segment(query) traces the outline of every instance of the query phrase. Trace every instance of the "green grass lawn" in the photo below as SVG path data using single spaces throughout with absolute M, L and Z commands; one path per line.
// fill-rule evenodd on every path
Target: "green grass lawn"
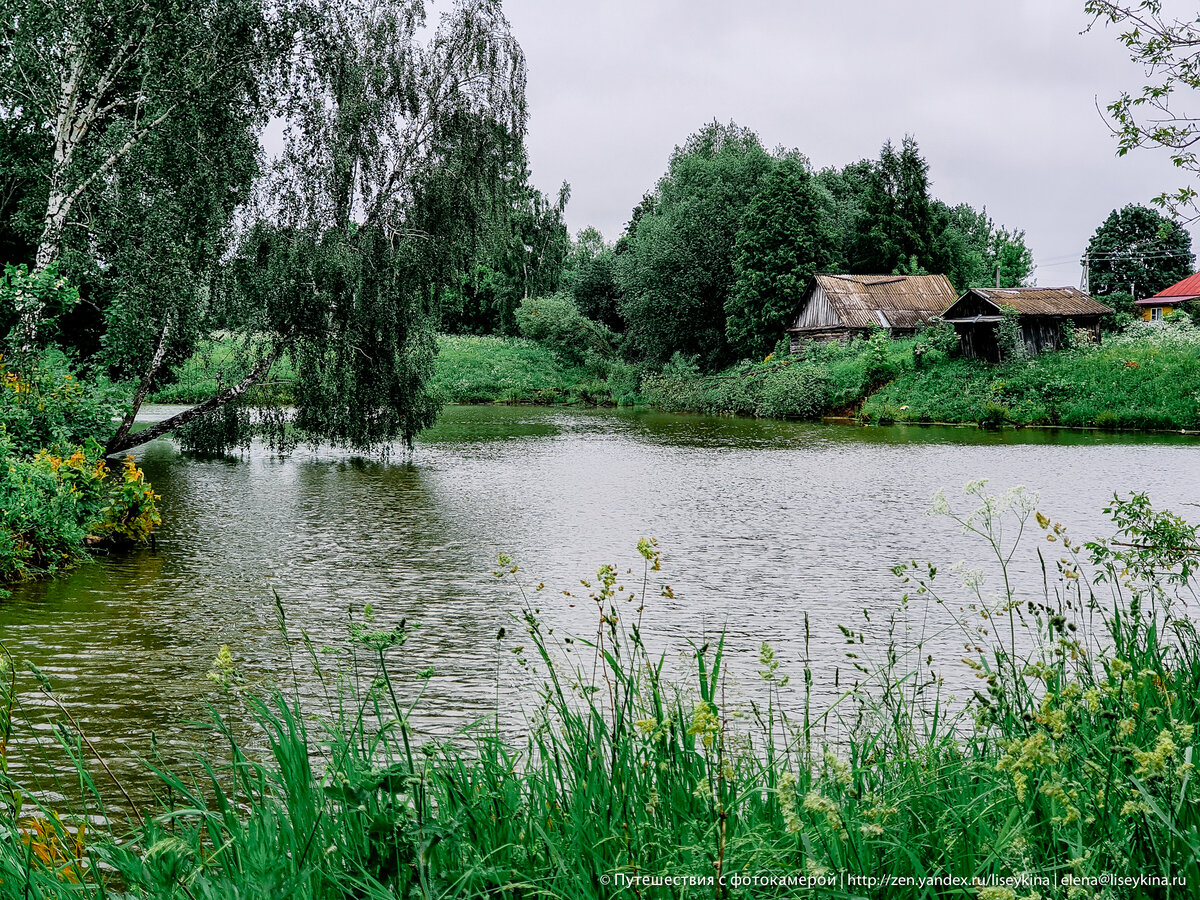
M 525 339 L 494 336 L 439 335 L 433 387 L 447 403 L 613 403 L 613 389 L 609 386 L 609 373 L 564 364 L 554 352 Z M 194 355 L 177 370 L 177 380 L 154 393 L 150 400 L 161 403 L 198 403 L 217 393 L 220 384 L 235 383 L 247 370 L 241 358 L 243 340 L 233 336 L 218 336 L 203 342 Z M 296 376 L 290 359 L 285 353 L 271 370 L 268 380 L 273 389 L 272 396 L 286 402 L 291 399 L 288 387 Z
M 611 401 L 605 373 L 565 365 L 554 352 L 525 339 L 494 336 L 469 336 L 441 335 L 438 339 L 438 354 L 433 382 L 435 388 L 446 401 L 454 403 L 519 402 L 542 403 L 600 403 Z

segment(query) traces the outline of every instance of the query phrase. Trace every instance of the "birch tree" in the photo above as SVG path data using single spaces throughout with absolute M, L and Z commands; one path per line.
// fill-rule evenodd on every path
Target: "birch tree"
M 504 178 L 525 134 L 524 58 L 496 0 L 461 0 L 432 21 L 426 3 L 387 0 L 308 0 L 292 9 L 295 41 L 284 109 L 285 148 L 263 185 L 215 294 L 223 325 L 242 335 L 240 365 L 210 398 L 137 434 L 128 427 L 145 392 L 141 390 L 108 451 L 115 454 L 180 428 L 186 446 L 219 451 L 259 434 L 281 443 L 302 438 L 365 449 L 398 437 L 407 441 L 432 422 L 439 404 L 428 388 L 435 350 L 433 329 L 439 290 L 470 261 L 486 228 L 507 202 Z M 252 414 L 246 401 L 285 352 L 296 371 L 293 420 L 287 424 L 267 409 Z M 159 380 L 165 354 L 151 356 L 142 385 Z
M 185 3 L 157 0 L 0 0 L 0 116 L 26 119 L 48 142 L 41 174 L 46 193 L 33 265 L 40 271 L 57 261 L 80 200 L 182 109 L 217 102 L 258 103 L 263 55 L 271 53 L 266 9 L 258 0 L 195 0 Z M 42 310 L 32 306 L 18 311 L 21 344 L 28 348 L 36 341 Z

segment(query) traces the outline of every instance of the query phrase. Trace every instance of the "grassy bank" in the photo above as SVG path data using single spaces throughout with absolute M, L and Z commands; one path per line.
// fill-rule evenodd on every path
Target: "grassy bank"
M 497 653 L 518 660 L 541 687 L 524 740 L 506 739 L 485 723 L 448 740 L 421 739 L 408 724 L 433 669 L 403 680 L 395 674 L 408 630 L 358 618 L 346 649 L 310 653 L 308 664 L 325 687 L 326 707 L 315 719 L 280 690 L 260 698 L 239 675 L 235 657 L 223 648 L 211 669 L 215 732 L 227 749 L 189 778 L 153 771 L 154 801 L 124 795 L 67 721 L 59 735 L 76 761 L 87 809 L 30 792 L 5 774 L 0 785 L 0 897 L 507 898 L 715 897 L 1058 898 L 1185 897 L 1200 883 L 1200 787 L 1192 769 L 1200 714 L 1200 644 L 1182 610 L 1200 554 L 1196 529 L 1135 497 L 1113 506 L 1118 540 L 1083 548 L 1034 509 L 1034 500 L 1020 491 L 990 498 L 978 484 L 969 489 L 975 508 L 941 523 L 977 534 L 991 585 L 1002 585 L 1015 534 L 1052 538 L 1061 562 L 1051 568 L 1044 591 L 986 591 L 981 574 L 952 574 L 916 564 L 898 569 L 906 592 L 887 645 L 874 648 L 846 628 L 856 683 L 831 710 L 812 709 L 809 688 L 827 675 L 761 648 L 753 703 L 730 680 L 723 640 L 691 644 L 690 678 L 672 683 L 639 639 L 643 615 L 653 616 L 660 556 L 647 540 L 636 575 L 604 565 L 572 601 L 595 605 L 598 629 L 593 640 L 562 641 L 541 626 L 531 600 L 515 636 L 497 635 Z M 955 610 L 968 649 L 962 662 L 933 661 L 923 635 L 903 628 L 928 603 Z M 27 726 L 15 692 L 31 681 L 52 699 L 54 686 L 37 671 L 0 680 L 3 772 L 12 766 L 9 736 Z M 978 686 L 971 697 L 949 700 L 939 667 L 955 667 Z M 1188 887 L 1135 887 L 1124 879 L 1186 879 Z M 826 726 L 836 720 L 847 743 L 825 743 Z M 497 576 L 521 579 L 514 562 L 502 556 Z
M 642 396 L 645 402 L 665 411 L 796 419 L 815 419 L 831 413 L 853 413 L 875 387 L 912 365 L 915 340 L 889 340 L 881 334 L 869 340 L 859 340 L 849 343 L 813 343 L 801 354 L 776 353 L 761 362 L 746 361 L 716 375 L 702 376 L 692 363 L 677 356 L 657 375 L 642 379 Z
M 1048 425 L 1139 430 L 1200 428 L 1200 328 L 1136 323 L 1121 334 L 1107 336 L 1102 343 L 994 365 L 955 357 L 928 336 L 890 341 L 881 334 L 848 343 L 810 344 L 801 354 L 775 353 L 764 361 L 746 361 L 714 375 L 702 375 L 690 360 L 677 356 L 658 373 L 646 373 L 631 364 L 589 354 L 573 365 L 549 348 L 523 338 L 440 335 L 433 387 L 446 402 L 620 405 L 646 404 L 665 411 L 808 420 L 834 415 L 851 416 L 872 424 L 937 422 L 1002 426 Z M 183 368 L 177 381 L 152 397 L 156 402 L 197 402 L 216 392 L 219 372 L 228 384 L 235 358 L 229 339 L 209 341 Z M 288 398 L 288 385 L 295 376 L 285 356 L 271 372 L 271 401 Z
M 907 370 L 865 400 L 860 413 L 869 422 L 932 422 L 977 423 L 990 426 L 1017 425 L 1054 425 L 1124 429 L 1200 429 L 1200 329 L 1136 324 L 1121 334 L 1108 336 L 1103 343 L 992 366 L 969 360 L 948 360 L 939 365 Z
M 625 404 L 634 400 L 637 384 L 637 372 L 618 362 L 595 359 L 583 365 L 568 365 L 554 352 L 527 339 L 492 336 L 440 335 L 432 385 L 441 397 L 449 403 L 543 403 Z M 218 392 L 220 377 L 226 385 L 240 377 L 244 363 L 239 363 L 238 338 L 225 336 L 204 341 L 195 354 L 179 369 L 176 380 L 153 394 L 150 401 L 161 403 L 198 403 Z M 269 375 L 272 402 L 288 402 L 295 372 L 286 354 L 274 366 Z
M 676 360 L 660 375 L 643 380 L 644 401 L 669 411 L 806 419 L 832 415 L 853 416 L 866 423 L 889 424 L 897 422 L 978 424 L 987 427 L 1046 425 L 1137 430 L 1200 428 L 1200 329 L 1136 323 L 1121 334 L 1106 336 L 1104 342 L 993 365 L 930 349 L 923 338 L 889 341 L 879 336 L 846 344 L 812 344 L 801 353 L 742 363 L 718 375 L 702 376 L 684 361 Z
M 630 402 L 636 389 L 636 374 L 616 362 L 594 359 L 583 365 L 570 365 L 549 349 L 523 338 L 441 335 L 438 340 L 438 353 L 433 384 L 439 395 L 450 403 L 530 403 L 551 404 L 564 403 L 609 404 Z

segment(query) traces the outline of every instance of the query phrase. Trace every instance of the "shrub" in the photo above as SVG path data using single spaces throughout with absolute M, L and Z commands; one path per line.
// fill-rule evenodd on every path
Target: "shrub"
M 618 406 L 627 406 L 636 404 L 639 399 L 638 391 L 641 379 L 641 370 L 635 364 L 619 361 L 609 363 L 606 381 L 611 401 Z
M 997 340 L 1002 360 L 1008 361 L 1025 359 L 1028 355 L 1028 348 L 1024 340 L 1017 310 L 1009 305 L 1003 305 L 1001 309 L 1002 317 L 997 327 Z
M 516 319 L 521 335 L 557 353 L 566 363 L 582 366 L 589 351 L 606 358 L 615 355 L 617 342 L 614 333 L 606 326 L 585 317 L 570 296 L 562 294 L 524 299 L 516 311 Z
M 12 453 L 31 455 L 44 448 L 66 451 L 83 444 L 87 439 L 104 440 L 114 431 L 121 398 L 121 391 L 104 378 L 84 379 L 79 376 L 66 355 L 52 347 L 15 366 L 0 357 L 0 425 L 7 434 Z
M 103 458 L 101 448 L 94 442 L 65 456 L 45 449 L 29 459 L 11 455 L 11 446 L 0 448 L 7 460 L 6 471 L 0 481 L 0 508 L 5 514 L 0 529 L 0 581 L 11 582 L 51 574 L 85 557 L 87 546 L 144 543 L 161 520 L 156 504 L 158 498 L 131 457 L 127 457 L 119 472 L 113 472 Z
M 811 366 L 793 365 L 771 374 L 766 380 L 756 414 L 763 417 L 789 419 L 813 419 L 819 417 L 827 406 L 829 397 L 828 380 L 824 373 Z

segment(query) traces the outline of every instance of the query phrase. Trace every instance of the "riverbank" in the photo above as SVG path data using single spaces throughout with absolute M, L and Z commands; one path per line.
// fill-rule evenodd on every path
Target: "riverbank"
M 1136 323 L 1120 334 L 1107 336 L 1104 342 L 994 365 L 923 348 L 921 338 L 891 341 L 878 338 L 842 344 L 811 344 L 800 354 L 741 364 L 717 375 L 705 376 L 677 364 L 643 381 L 642 397 L 652 405 L 669 411 L 807 419 L 835 417 L 867 424 L 968 424 L 991 428 L 1037 426 L 1139 431 L 1200 429 L 1200 329 Z
M 915 423 L 968 424 L 990 427 L 1048 426 L 1118 430 L 1194 430 L 1200 428 L 1200 328 L 1136 323 L 1121 334 L 1107 336 L 1104 342 L 994 365 L 950 356 L 923 337 L 889 340 L 881 335 L 848 343 L 810 344 L 802 353 L 772 355 L 762 362 L 746 361 L 714 375 L 702 375 L 691 361 L 676 357 L 658 373 L 619 361 L 589 357 L 582 365 L 570 365 L 552 350 L 524 338 L 441 335 L 432 386 L 446 403 L 646 405 L 668 412 L 806 420 L 839 417 L 867 424 Z M 152 399 L 164 403 L 198 402 L 215 392 L 227 352 L 220 340 L 208 342 L 183 369 L 177 382 L 160 390 Z M 294 372 L 285 356 L 270 373 L 272 401 L 286 400 Z
M 961 662 L 927 655 L 926 636 L 903 627 L 925 602 L 955 607 L 972 598 L 980 576 L 963 579 L 914 563 L 900 571 L 907 593 L 882 636 L 864 636 L 852 620 L 841 699 L 827 706 L 812 703 L 813 686 L 831 675 L 763 644 L 752 663 L 758 685 L 740 685 L 728 674 L 736 655 L 719 635 L 695 636 L 682 675 L 669 677 L 638 635 L 668 596 L 654 542 L 638 543 L 637 589 L 626 590 L 614 566 L 602 566 L 572 599 L 595 608 L 598 641 L 555 637 L 535 610 L 553 599 L 527 583 L 525 614 L 495 638 L 497 656 L 514 659 L 545 697 L 519 737 L 499 732 L 486 721 L 446 739 L 418 733 L 411 724 L 437 671 L 412 655 L 410 625 L 378 623 L 369 608 L 353 617 L 348 641 L 317 652 L 296 633 L 280 603 L 276 631 L 285 685 L 314 676 L 323 687 L 314 712 L 290 688 L 263 691 L 243 673 L 239 657 L 222 646 L 207 671 L 213 718 L 199 777 L 147 768 L 143 786 L 111 777 L 91 744 L 79 749 L 71 721 L 63 721 L 87 807 L 7 777 L 0 795 L 0 897 L 126 897 L 489 898 L 734 897 L 853 895 L 875 898 L 1078 898 L 1077 884 L 1105 883 L 1111 897 L 1184 897 L 1200 879 L 1200 786 L 1192 773 L 1200 720 L 1200 647 L 1173 605 L 1188 595 L 1196 561 L 1197 529 L 1134 498 L 1114 505 L 1115 542 L 1084 549 L 1020 492 L 991 498 L 975 485 L 965 511 L 939 497 L 943 526 L 972 529 L 986 550 L 972 560 L 999 583 L 1012 555 L 1002 533 L 1051 538 L 1063 559 L 1051 573 L 1055 594 L 1011 590 L 964 608 L 958 624 L 974 645 Z M 20 771 L 32 723 L 16 692 L 36 689 L 56 708 L 54 677 L 14 670 L 0 685 L 4 771 Z M 974 695 L 950 697 L 941 673 L 960 666 L 977 676 Z M 524 579 L 514 560 L 501 556 L 495 573 L 501 582 Z M 1128 549 L 1143 534 L 1156 534 L 1156 547 Z M 1159 599 L 1129 609 L 1127 592 Z M 1094 609 L 1088 597 L 1093 583 L 1104 587 Z

